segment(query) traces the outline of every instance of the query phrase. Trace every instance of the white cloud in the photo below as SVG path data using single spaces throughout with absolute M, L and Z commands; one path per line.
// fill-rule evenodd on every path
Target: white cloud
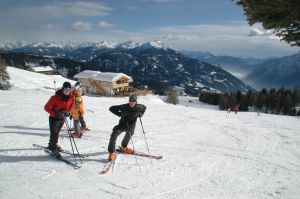
M 178 35 L 168 34 L 161 37 L 165 40 L 171 41 L 174 40 L 185 40 L 189 41 L 193 39 L 193 38 L 187 35 Z
M 269 40 L 277 40 L 277 41 L 281 39 L 280 37 L 274 35 L 270 35 L 272 36 L 268 37 Z
M 262 36 L 271 35 L 273 34 L 271 30 L 261 30 L 255 27 L 251 27 L 249 32 L 249 36 Z
M 47 30 L 53 30 L 54 29 L 54 25 L 52 24 L 48 24 L 46 27 Z
M 250 28 L 246 22 L 243 24 L 237 24 L 215 25 L 206 24 L 183 26 L 176 26 L 160 27 L 142 30 L 141 32 L 129 33 L 123 35 L 135 35 L 147 41 L 151 40 L 160 39 L 166 42 L 171 47 L 178 49 L 191 50 L 208 51 L 220 54 L 239 56 L 256 56 L 260 57 L 273 56 L 280 56 L 290 54 L 297 52 L 297 49 L 290 47 L 287 43 L 278 41 L 271 31 L 266 31 L 263 35 L 265 36 L 253 37 L 255 36 L 249 37 L 249 32 Z
M 70 16 L 83 16 L 94 17 L 108 15 L 112 12 L 113 9 L 96 2 L 90 2 L 79 1 L 75 2 L 55 2 L 42 6 L 37 6 L 19 7 L 14 9 L 14 13 L 23 15 L 28 16 L 41 17 L 45 16 L 46 17 L 54 17 L 56 18 Z
M 130 5 L 126 7 L 128 10 L 139 10 L 139 7 L 135 6 L 132 6 Z
M 114 25 L 106 22 L 104 21 L 102 21 L 98 23 L 97 26 L 98 27 L 102 29 L 109 29 L 114 28 Z
M 144 0 L 144 2 L 150 2 L 163 3 L 174 2 L 181 1 L 183 0 Z
M 72 26 L 73 31 L 74 30 L 81 31 L 88 31 L 92 30 L 92 26 L 88 23 L 82 22 L 83 21 L 79 21 L 75 22 Z
M 171 26 L 160 28 L 153 29 L 153 31 L 158 32 L 156 31 L 160 32 L 178 35 L 185 35 L 202 37 L 205 36 L 223 36 L 223 37 L 235 35 L 246 35 L 248 31 L 248 26 L 246 25 L 220 25 L 200 24 L 202 25 L 198 25 L 178 26 Z

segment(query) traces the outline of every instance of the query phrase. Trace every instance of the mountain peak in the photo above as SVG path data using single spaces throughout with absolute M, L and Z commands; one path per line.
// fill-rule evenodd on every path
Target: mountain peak
M 102 41 L 100 42 L 95 44 L 96 47 L 101 48 L 115 48 L 116 46 L 116 42 L 112 41 L 110 42 L 106 41 Z
M 141 45 L 140 44 L 136 42 L 132 41 L 126 41 L 126 42 L 118 44 L 117 47 L 123 48 L 126 49 L 132 49 L 137 47 Z
M 151 41 L 146 43 L 141 46 L 141 47 L 146 48 L 152 48 L 163 49 L 167 49 L 168 47 L 163 41 L 159 40 L 154 40 L 156 41 Z

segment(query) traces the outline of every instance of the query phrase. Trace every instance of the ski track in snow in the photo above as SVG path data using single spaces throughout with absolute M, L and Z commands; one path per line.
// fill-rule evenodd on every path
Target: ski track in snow
M 98 198 L 105 199 L 176 198 L 197 199 L 234 198 L 299 199 L 300 193 L 300 120 L 294 117 L 262 114 L 258 116 L 253 112 L 235 114 L 217 110 L 213 107 L 199 103 L 196 99 L 189 103 L 189 98 L 180 97 L 180 103 L 184 106 L 166 104 L 157 96 L 149 96 L 139 97 L 138 101 L 147 106 L 147 110 L 142 119 L 151 154 L 163 155 L 163 160 L 151 160 L 147 158 L 122 154 L 118 155 L 114 171 L 104 175 L 98 174 L 102 169 L 108 156 L 107 147 L 112 128 L 118 123 L 119 118 L 110 113 L 108 109 L 111 105 L 126 103 L 128 98 L 83 97 L 87 112 L 85 117 L 87 124 L 92 130 L 85 133 L 82 139 L 75 139 L 79 152 L 90 155 L 83 159 L 82 167 L 76 170 L 62 162 L 56 160 L 48 155 L 41 149 L 31 146 L 34 144 L 47 145 L 49 138 L 48 114 L 43 110 L 44 105 L 54 92 L 52 77 L 8 67 L 12 83 L 16 86 L 10 91 L 0 91 L 0 121 L 0 132 L 1 136 L 0 147 L 0 198 L 21 198 L 25 199 L 40 198 L 54 199 L 61 198 L 80 198 L 85 199 Z M 141 125 L 138 119 L 133 140 L 137 151 L 147 152 Z M 67 130 L 64 126 L 58 143 L 67 150 L 71 150 Z M 58 86 L 66 80 L 55 76 Z M 74 162 L 73 155 L 62 154 L 67 159 Z M 125 133 L 119 136 L 117 145 L 119 145 Z

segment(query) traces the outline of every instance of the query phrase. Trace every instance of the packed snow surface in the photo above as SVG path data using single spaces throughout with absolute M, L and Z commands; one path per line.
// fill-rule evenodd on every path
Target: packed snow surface
M 32 144 L 47 145 L 49 137 L 48 114 L 43 110 L 44 105 L 54 93 L 54 87 L 59 87 L 66 79 L 59 76 L 48 76 L 8 67 L 13 87 L 10 91 L 0 91 L 0 132 L 1 136 L 0 145 L 0 198 L 7 199 L 34 199 L 38 198 L 51 199 L 69 198 L 134 199 L 150 198 L 161 199 L 183 198 L 187 199 L 254 198 L 272 198 L 296 199 L 300 198 L 300 119 L 295 117 L 263 114 L 259 116 L 253 112 L 227 113 L 216 108 L 201 103 L 195 98 L 184 97 L 180 98 L 180 105 L 173 105 L 165 103 L 162 97 L 150 95 L 138 98 L 138 103 L 146 105 L 147 109 L 142 121 L 151 154 L 163 154 L 163 159 L 157 160 L 129 155 L 119 154 L 113 171 L 104 175 L 99 174 L 108 158 L 107 147 L 112 129 L 118 122 L 118 117 L 109 112 L 109 106 L 127 103 L 128 97 L 120 98 L 96 97 L 83 96 L 86 112 L 85 120 L 92 131 L 85 133 L 81 139 L 76 139 L 76 143 L 80 153 L 90 155 L 83 160 L 82 167 L 76 170 L 62 162 L 56 160 L 40 149 L 32 146 Z M 147 152 L 141 124 L 138 119 L 133 141 L 136 150 Z M 71 150 L 70 141 L 67 135 L 67 130 L 65 125 L 60 133 L 59 144 L 65 149 Z M 74 162 L 73 156 L 63 154 L 66 159 Z M 125 133 L 119 135 L 118 146 Z

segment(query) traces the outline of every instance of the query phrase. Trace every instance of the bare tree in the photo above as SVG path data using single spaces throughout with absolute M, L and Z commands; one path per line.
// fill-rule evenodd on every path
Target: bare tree
M 167 96 L 166 102 L 169 103 L 173 104 L 175 105 L 179 103 L 177 91 L 172 87 L 168 87 L 166 91 L 165 92 L 166 98 Z

